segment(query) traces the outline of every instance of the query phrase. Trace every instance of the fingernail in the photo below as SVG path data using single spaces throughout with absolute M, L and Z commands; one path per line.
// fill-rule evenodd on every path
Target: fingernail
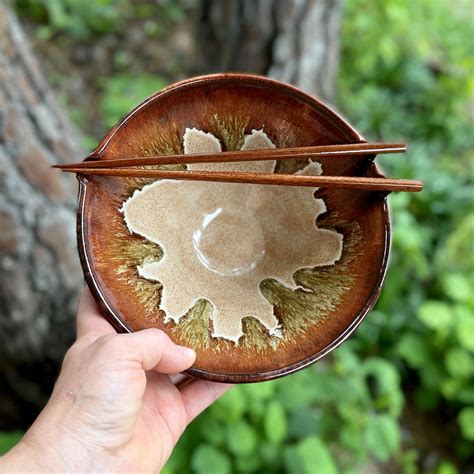
M 183 346 L 177 345 L 178 350 L 185 356 L 188 358 L 195 357 L 196 355 L 194 350 L 190 348 Z

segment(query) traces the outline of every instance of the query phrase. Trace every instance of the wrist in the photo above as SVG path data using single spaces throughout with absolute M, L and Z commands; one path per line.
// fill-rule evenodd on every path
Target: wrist
M 107 467 L 108 463 L 107 457 L 93 436 L 89 436 L 87 428 L 81 429 L 81 423 L 74 419 L 74 414 L 67 404 L 57 400 L 51 400 L 21 440 L 10 451 L 0 458 L 0 472 L 86 472 L 98 469 L 101 470 Z M 76 426 L 76 432 L 70 427 Z
M 24 437 L 11 449 L 6 454 L 0 458 L 0 472 L 9 472 L 13 473 L 22 472 L 44 472 L 48 471 L 48 466 L 42 464 L 42 455 L 38 456 L 38 451 L 29 444 Z
M 62 397 L 53 396 L 45 408 L 25 436 L 24 441 L 31 447 L 31 451 L 39 458 L 39 463 L 47 468 L 46 471 L 76 472 L 89 472 L 97 469 L 101 470 L 106 467 L 106 457 L 100 445 L 100 441 L 78 415 L 78 411 L 73 401 Z

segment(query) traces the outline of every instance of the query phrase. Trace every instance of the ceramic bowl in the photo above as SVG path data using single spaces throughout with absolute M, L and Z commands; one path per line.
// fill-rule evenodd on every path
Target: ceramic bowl
M 269 380 L 302 369 L 327 354 L 350 335 L 374 305 L 380 292 L 386 270 L 390 244 L 390 223 L 385 194 L 373 192 L 338 189 L 319 189 L 314 197 L 324 199 L 328 211 L 317 219 L 318 227 L 333 229 L 343 235 L 344 243 L 341 257 L 336 264 L 311 270 L 311 285 L 307 284 L 309 271 L 296 272 L 294 278 L 302 287 L 296 290 L 273 287 L 274 282 L 262 282 L 262 291 L 273 292 L 275 315 L 281 323 L 281 337 L 270 337 L 264 327 L 250 317 L 243 320 L 244 335 L 237 343 L 211 336 L 212 324 L 207 313 L 198 307 L 191 317 L 184 317 L 177 323 L 165 320 L 160 304 L 161 284 L 140 278 L 136 268 L 151 255 L 159 259 L 162 251 L 156 244 L 129 232 L 120 209 L 124 201 L 151 181 L 143 179 L 79 176 L 80 188 L 77 228 L 79 252 L 86 280 L 104 315 L 118 331 L 126 332 L 151 327 L 163 329 L 176 343 L 193 347 L 197 353 L 195 365 L 187 372 L 191 375 L 214 381 L 237 383 Z M 111 130 L 92 154 L 92 158 L 101 160 L 182 152 L 182 139 L 185 129 L 194 127 L 212 133 L 232 147 L 232 133 L 248 133 L 253 129 L 264 129 L 278 147 L 290 147 L 363 142 L 363 138 L 350 124 L 324 104 L 291 86 L 259 76 L 235 74 L 219 74 L 190 79 L 171 86 L 155 94 L 132 111 Z M 320 159 L 324 175 L 379 176 L 372 154 L 361 159 L 345 158 Z M 302 167 L 302 162 L 282 162 L 275 172 L 293 172 Z M 286 311 L 291 302 L 293 311 Z

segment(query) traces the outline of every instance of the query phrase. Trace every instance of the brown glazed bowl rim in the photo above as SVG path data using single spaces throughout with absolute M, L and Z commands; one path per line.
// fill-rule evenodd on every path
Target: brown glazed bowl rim
M 201 369 L 191 368 L 184 372 L 185 374 L 210 381 L 225 383 L 247 383 L 267 381 L 285 376 L 307 367 L 323 357 L 344 342 L 355 330 L 374 306 L 380 294 L 387 271 L 391 242 L 391 226 L 386 194 L 380 196 L 383 202 L 382 210 L 384 215 L 384 253 L 377 281 L 370 296 L 365 305 L 358 313 L 346 329 L 328 345 L 316 353 L 298 362 L 273 370 L 252 374 L 244 373 L 240 374 L 208 371 Z M 365 140 L 359 132 L 340 115 L 322 101 L 303 92 L 297 88 L 282 82 L 259 75 L 235 73 L 220 73 L 194 77 L 170 85 L 149 97 L 122 118 L 106 135 L 87 159 L 98 159 L 117 131 L 141 109 L 150 102 L 184 87 L 206 84 L 212 84 L 239 81 L 255 83 L 263 87 L 276 87 L 324 111 L 327 116 L 349 133 L 353 135 L 354 141 L 364 142 Z M 89 253 L 85 230 L 87 225 L 85 207 L 88 181 L 84 176 L 78 175 L 79 187 L 77 223 L 77 235 L 78 251 L 86 282 L 93 296 L 105 317 L 118 332 L 129 333 L 133 331 L 110 306 L 98 283 Z

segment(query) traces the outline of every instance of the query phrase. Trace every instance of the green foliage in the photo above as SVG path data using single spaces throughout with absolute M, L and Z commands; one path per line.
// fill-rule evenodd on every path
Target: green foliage
M 22 437 L 24 433 L 19 431 L 14 431 L 12 432 L 0 432 L 0 456 L 4 454 L 8 451 L 19 442 Z
M 369 451 L 373 453 L 374 457 L 382 461 L 387 461 L 393 452 L 399 447 L 400 441 L 400 432 L 396 420 L 392 417 L 385 415 L 374 415 L 369 420 L 364 438 L 365 444 Z
M 458 419 L 460 425 L 464 436 L 469 440 L 474 441 L 474 408 L 468 407 L 470 408 L 463 408 L 459 414 Z
M 25 0 L 14 0 L 15 8 L 20 15 L 31 18 L 40 25 L 37 29 L 37 34 L 44 39 L 49 39 L 62 35 L 66 35 L 81 41 L 88 40 L 94 37 L 117 33 L 123 28 L 127 28 L 127 21 L 138 19 L 146 20 L 143 25 L 143 30 L 148 37 L 159 36 L 166 32 L 165 24 L 173 24 L 183 19 L 183 10 L 180 4 L 172 0 L 154 2 L 131 0 L 96 0 L 92 1 L 80 0 L 51 0 L 47 1 Z M 162 21 L 155 21 L 155 15 Z
M 264 427 L 266 439 L 271 443 L 277 445 L 283 441 L 287 435 L 288 429 L 286 414 L 281 404 L 273 400 L 268 406 L 264 416 Z
M 145 74 L 133 76 L 126 74 L 117 74 L 111 78 L 102 81 L 103 95 L 101 105 L 102 113 L 105 118 L 104 122 L 108 127 L 112 127 L 123 115 L 131 110 L 149 96 L 165 87 L 166 83 L 162 78 Z
M 250 455 L 256 451 L 258 439 L 254 430 L 248 422 L 241 420 L 232 425 L 232 428 L 226 432 L 226 443 L 229 450 L 232 453 L 237 457 Z
M 319 466 L 322 472 L 329 473 L 356 466 L 367 461 L 370 455 L 385 461 L 398 449 L 400 441 L 400 431 L 397 421 L 403 407 L 403 397 L 397 372 L 390 364 L 378 357 L 359 358 L 350 347 L 343 346 L 335 353 L 333 363 L 321 362 L 318 366 L 293 375 L 289 378 L 261 384 L 236 386 L 208 410 L 205 415 L 196 420 L 180 442 L 167 468 L 169 473 L 179 472 L 180 466 L 192 465 L 195 472 L 204 472 L 204 451 L 216 459 L 215 453 L 227 453 L 223 461 L 226 467 L 230 462 L 232 472 L 276 472 L 281 471 L 312 474 L 315 466 Z M 198 455 L 186 447 L 199 445 L 204 440 L 206 444 L 199 446 Z
M 396 195 L 389 197 L 393 219 L 393 244 L 391 264 L 384 290 L 375 311 L 360 328 L 354 346 L 360 355 L 378 353 L 399 369 L 414 391 L 419 409 L 458 412 L 458 438 L 452 441 L 459 459 L 473 454 L 465 442 L 472 437 L 474 394 L 474 246 L 473 180 L 472 153 L 474 138 L 470 113 L 473 61 L 472 44 L 465 40 L 474 34 L 471 22 L 467 21 L 469 9 L 467 2 L 446 3 L 440 0 L 378 2 L 371 0 L 366 6 L 371 15 L 359 13 L 357 2 L 351 1 L 347 4 L 343 38 L 343 59 L 339 85 L 341 106 L 356 126 L 373 139 L 387 140 L 400 138 L 410 143 L 407 156 L 381 161 L 387 173 L 402 177 L 419 177 L 425 180 L 425 190 L 418 195 Z M 449 467 L 443 467 L 439 472 L 449 471 Z
M 27 15 L 46 24 L 38 32 L 43 38 L 48 38 L 57 33 L 65 33 L 82 40 L 93 34 L 103 34 L 113 32 L 119 28 L 121 17 L 131 5 L 127 0 L 96 0 L 92 2 L 87 2 L 80 0 L 55 0 L 44 2 L 36 2 L 29 0 L 17 0 L 14 4 L 20 13 Z
M 209 474 L 226 474 L 231 472 L 231 465 L 228 457 L 219 450 L 209 445 L 200 445 L 192 452 L 191 462 L 191 466 L 196 473 Z
M 458 474 L 458 470 L 451 464 L 447 462 L 441 462 L 436 471 L 436 474 Z
M 310 436 L 297 443 L 294 447 L 291 445 L 284 450 L 286 472 L 293 474 L 313 474 L 315 471 L 327 474 L 337 474 L 338 470 L 335 461 L 326 445 L 316 436 Z

